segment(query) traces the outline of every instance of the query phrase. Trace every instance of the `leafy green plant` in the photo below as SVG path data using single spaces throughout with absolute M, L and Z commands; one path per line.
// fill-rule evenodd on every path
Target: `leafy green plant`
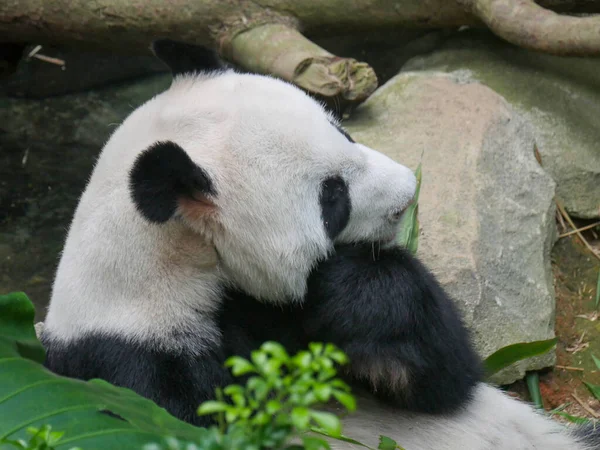
M 24 293 L 14 293 L 0 297 L 0 448 L 22 441 L 27 442 L 32 427 L 42 431 L 36 439 L 49 438 L 54 445 L 58 434 L 49 434 L 51 429 L 62 432 L 58 446 L 62 449 L 81 447 L 87 450 L 114 448 L 139 448 L 150 440 L 158 440 L 166 436 L 172 436 L 193 441 L 200 441 L 206 431 L 176 419 L 154 403 L 136 394 L 130 390 L 116 387 L 102 380 L 81 381 L 55 375 L 41 365 L 45 353 L 35 334 L 34 323 L 34 307 Z
M 21 450 L 55 450 L 55 446 L 57 445 L 64 434 L 64 432 L 51 432 L 52 427 L 49 425 L 44 425 L 39 429 L 32 427 L 27 428 L 27 433 L 31 435 L 30 439 L 27 441 L 23 439 L 13 440 L 9 440 L 7 439 L 2 442 L 0 442 Z M 68 450 L 82 450 L 78 447 L 72 447 Z
M 310 343 L 308 350 L 290 356 L 283 346 L 275 342 L 266 342 L 261 348 L 252 352 L 250 360 L 236 356 L 227 360 L 226 366 L 230 367 L 234 376 L 250 376 L 245 386 L 231 385 L 217 392 L 217 400 L 203 403 L 198 410 L 199 415 L 216 415 L 219 426 L 213 430 L 215 436 L 221 436 L 222 449 L 248 448 L 258 450 L 276 448 L 316 450 L 330 448 L 327 440 L 316 437 L 320 435 L 356 444 L 366 448 L 370 447 L 342 435 L 341 420 L 334 414 L 318 410 L 314 407 L 335 400 L 351 412 L 356 409 L 356 402 L 350 391 L 350 387 L 336 376 L 335 364 L 347 364 L 347 356 L 332 344 Z M 392 439 L 381 436 L 379 449 L 402 449 Z M 302 442 L 302 448 L 297 443 L 287 445 L 289 441 Z
M 209 450 L 244 449 L 253 450 L 282 448 L 313 450 L 330 447 L 321 435 L 372 448 L 341 435 L 341 423 L 336 415 L 315 409 L 316 405 L 335 400 L 352 412 L 357 406 L 348 386 L 336 377 L 336 364 L 344 364 L 347 359 L 344 353 L 330 344 L 312 343 L 308 349 L 290 357 L 281 345 L 270 341 L 251 354 L 250 360 L 234 357 L 226 361 L 235 376 L 250 376 L 245 386 L 233 385 L 217 391 L 217 400 L 205 403 L 199 407 L 199 414 L 217 414 L 220 425 L 206 429 L 194 427 L 175 418 L 152 402 L 127 389 L 116 387 L 102 380 L 81 381 L 55 375 L 41 366 L 46 353 L 35 335 L 33 306 L 24 292 L 0 296 L 0 430 L 0 449 L 14 448 L 32 450 L 76 449 L 95 450 L 115 448 Z M 378 450 L 402 449 L 392 439 L 381 437 Z M 301 443 L 289 443 L 295 439 Z
M 232 385 L 216 392 L 218 400 L 203 403 L 198 410 L 199 415 L 216 414 L 224 441 L 230 436 L 235 436 L 237 448 L 282 448 L 286 440 L 297 437 L 301 439 L 306 449 L 329 448 L 324 440 L 307 434 L 313 427 L 332 437 L 341 437 L 341 421 L 333 414 L 313 409 L 316 404 L 325 403 L 335 398 L 350 411 L 355 410 L 356 404 L 348 386 L 336 377 L 335 363 L 342 364 L 347 362 L 346 356 L 331 344 L 311 343 L 308 351 L 302 351 L 291 358 L 282 346 L 274 342 L 267 342 L 258 350 L 253 351 L 250 360 L 239 357 L 232 357 L 225 364 L 231 369 L 234 376 L 252 375 L 244 386 Z

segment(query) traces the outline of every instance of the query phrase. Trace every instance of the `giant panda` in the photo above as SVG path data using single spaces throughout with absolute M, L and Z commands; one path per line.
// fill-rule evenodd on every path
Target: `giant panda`
M 292 85 L 268 76 L 237 73 L 224 67 L 212 52 L 200 47 L 160 39 L 152 47 L 176 76 L 170 88 L 135 110 L 115 131 L 101 152 L 73 218 L 59 264 L 41 340 L 47 349 L 46 367 L 57 373 L 81 379 L 100 378 L 143 394 L 183 420 L 205 427 L 208 418 L 195 416 L 196 406 L 213 397 L 215 388 L 234 382 L 222 363 L 231 354 L 246 354 L 266 340 L 277 340 L 293 351 L 314 340 L 334 342 L 348 354 L 352 363 L 344 373 L 358 396 L 358 411 L 344 418 L 344 434 L 375 446 L 380 434 L 396 439 L 407 450 L 441 450 L 598 449 L 597 436 L 587 429 L 570 434 L 526 405 L 481 382 L 481 364 L 455 306 L 424 266 L 407 252 L 393 245 L 400 217 L 415 195 L 415 177 L 409 169 L 356 142 L 320 104 Z M 351 444 L 331 441 L 333 449 L 353 448 Z

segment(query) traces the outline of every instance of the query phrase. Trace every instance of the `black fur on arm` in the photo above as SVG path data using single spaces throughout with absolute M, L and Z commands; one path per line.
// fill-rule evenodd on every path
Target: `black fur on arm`
M 369 243 L 337 247 L 335 255 L 319 264 L 309 278 L 303 323 L 308 337 L 313 340 L 332 342 L 346 352 L 350 359 L 349 371 L 350 381 L 368 389 L 381 399 L 408 410 L 431 413 L 452 412 L 467 402 L 474 387 L 482 377 L 482 364 L 472 345 L 468 331 L 465 327 L 457 308 L 428 270 L 404 249 L 379 249 Z
M 215 399 L 215 388 L 229 385 L 233 381 L 229 371 L 223 367 L 224 359 L 221 349 L 208 349 L 202 357 L 183 351 L 169 351 L 156 348 L 150 343 L 134 343 L 122 338 L 91 335 L 68 344 L 63 344 L 44 334 L 42 341 L 47 351 L 45 366 L 53 372 L 60 375 L 83 380 L 99 378 L 121 387 L 129 388 L 138 394 L 151 400 L 179 419 L 195 425 L 205 427 L 213 424 L 211 417 L 196 415 L 197 407 L 205 401 Z

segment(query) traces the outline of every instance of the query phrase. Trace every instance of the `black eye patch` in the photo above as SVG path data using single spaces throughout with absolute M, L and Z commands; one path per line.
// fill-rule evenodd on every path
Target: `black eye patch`
M 348 187 L 345 181 L 340 176 L 336 176 L 325 179 L 322 183 L 321 188 L 320 201 L 323 223 L 327 234 L 330 239 L 334 239 L 346 226 L 349 220 L 351 209 L 351 204 Z

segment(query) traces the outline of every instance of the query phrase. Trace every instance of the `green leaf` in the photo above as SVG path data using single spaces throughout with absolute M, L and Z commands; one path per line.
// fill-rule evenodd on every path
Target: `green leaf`
M 274 414 L 280 411 L 282 407 L 281 402 L 280 402 L 276 400 L 271 400 L 266 403 L 265 410 L 267 414 Z
M 420 224 L 418 217 L 418 211 L 419 207 L 417 203 L 414 206 L 414 221 L 413 225 L 411 229 L 411 234 L 406 248 L 414 255 L 417 253 L 418 247 L 418 240 L 419 236 Z
M 312 342 L 310 343 L 309 344 L 309 350 L 316 356 L 321 354 L 324 348 L 324 346 L 322 343 L 316 342 Z
M 230 385 L 223 389 L 224 394 L 228 395 L 236 406 L 241 407 L 246 406 L 245 390 L 242 386 L 238 385 Z
M 33 306 L 25 294 L 20 293 L 0 297 L 0 418 L 0 440 L 28 440 L 27 429 L 34 428 L 41 429 L 45 426 L 63 434 L 60 440 L 60 448 L 66 450 L 78 446 L 87 450 L 103 450 L 109 448 L 140 448 L 146 443 L 159 440 L 168 435 L 181 437 L 191 441 L 201 442 L 206 431 L 176 419 L 152 402 L 127 389 L 116 387 L 102 380 L 81 381 L 55 375 L 39 364 L 43 353 L 41 344 L 37 340 L 33 323 Z M 59 434 L 49 434 L 50 438 Z
M 325 440 L 310 436 L 302 436 L 302 440 L 304 445 L 304 450 L 311 450 L 330 449 L 330 446 Z
M 215 401 L 206 401 L 199 406 L 197 410 L 197 415 L 206 415 L 213 414 L 226 411 L 229 407 L 226 403 Z
M 543 402 L 540 390 L 539 383 L 539 376 L 537 372 L 528 372 L 526 375 L 526 380 L 531 399 L 535 406 L 539 409 L 544 409 Z
M 380 442 L 379 440 L 378 450 L 395 450 L 399 448 L 400 448 L 396 442 L 388 437 L 384 436 L 380 436 Z
M 332 346 L 333 348 L 330 347 L 331 343 L 326 346 L 326 353 L 328 357 L 329 357 L 334 361 L 341 365 L 348 364 L 349 360 L 346 354 L 336 348 Z
M 419 225 L 418 218 L 418 204 L 422 179 L 421 163 L 419 163 L 415 172 L 415 175 L 417 182 L 415 193 L 412 204 L 407 207 L 402 216 L 399 226 L 399 230 L 395 240 L 397 244 L 415 254 L 417 250 L 418 246 Z
M 247 381 L 246 388 L 253 392 L 255 397 L 259 402 L 265 399 L 269 392 L 269 388 L 268 384 L 264 379 L 257 376 L 258 377 L 253 377 Z
M 15 292 L 0 296 L 0 352 L 4 357 L 15 356 L 26 358 L 39 363 L 43 363 L 45 359 L 45 350 L 37 338 L 35 333 L 34 322 L 35 310 L 33 305 L 28 298 L 23 292 Z
M 569 421 L 576 424 L 583 425 L 587 424 L 587 423 L 591 422 L 589 419 L 582 417 L 573 416 L 567 413 L 560 411 L 558 411 L 553 414 L 563 417 Z
M 501 348 L 491 355 L 486 358 L 484 362 L 486 368 L 487 376 L 489 377 L 494 374 L 516 362 L 525 359 L 545 353 L 551 349 L 556 345 L 557 339 L 553 338 L 548 340 L 528 342 L 529 343 L 518 343 Z
M 265 362 L 262 367 L 263 374 L 267 375 L 269 379 L 280 376 L 280 369 L 282 361 L 272 358 Z
M 354 397 L 350 394 L 336 389 L 333 391 L 333 395 L 339 403 L 340 402 L 347 410 L 352 411 L 356 411 L 356 401 Z
M 226 410 L 225 414 L 225 418 L 228 423 L 232 423 L 236 421 L 240 415 L 240 411 L 237 409 L 231 409 L 231 408 Z
M 269 341 L 264 343 L 261 347 L 263 351 L 270 354 L 281 362 L 285 362 L 290 358 L 284 347 L 280 343 Z
M 308 408 L 301 406 L 292 409 L 290 416 L 292 423 L 298 430 L 303 431 L 307 429 L 309 424 L 310 418 L 309 412 Z
M 272 415 L 265 411 L 259 411 L 252 419 L 252 423 L 261 426 L 267 425 L 271 420 L 272 419 Z
M 312 361 L 312 356 L 309 352 L 305 351 L 299 351 L 292 359 L 293 363 L 298 367 L 302 369 L 306 369 L 309 368 Z
M 584 381 L 584 383 L 595 397 L 600 400 L 600 385 L 595 385 Z
M 225 363 L 225 367 L 231 367 L 231 370 L 234 376 L 239 376 L 244 375 L 250 373 L 256 372 L 256 367 L 247 360 L 238 356 L 234 356 L 227 359 Z
M 314 393 L 316 397 L 319 401 L 324 403 L 327 402 L 332 394 L 333 390 L 331 386 L 326 384 L 318 384 L 314 389 Z
M 342 428 L 340 419 L 334 414 L 320 411 L 310 410 L 310 416 L 318 425 L 321 428 L 330 436 L 340 436 Z
M 595 364 L 598 369 L 600 369 L 600 359 L 599 359 L 594 355 L 592 353 L 592 357 Z
M 372 450 L 372 448 L 358 441 L 343 435 L 336 436 L 332 436 L 325 431 L 325 430 L 317 428 L 311 428 L 311 432 L 315 433 L 344 442 L 351 443 L 351 444 L 360 446 Z

